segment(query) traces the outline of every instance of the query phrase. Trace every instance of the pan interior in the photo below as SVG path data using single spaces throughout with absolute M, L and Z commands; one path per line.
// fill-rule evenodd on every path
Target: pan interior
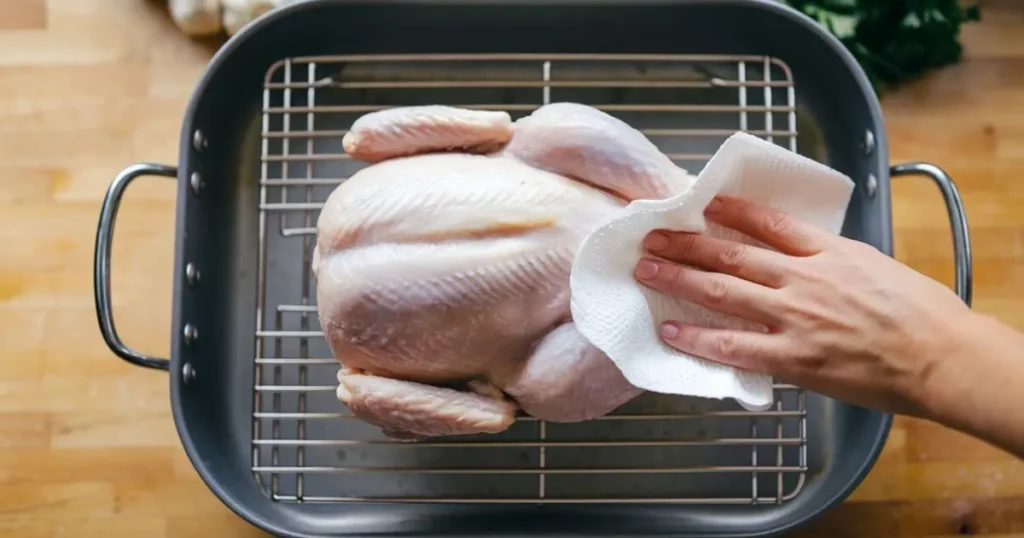
M 337 366 L 320 332 L 310 262 L 319 208 L 331 190 L 364 165 L 342 154 L 341 137 L 355 119 L 367 112 L 393 106 L 440 104 L 509 111 L 515 120 L 545 103 L 567 101 L 596 105 L 641 130 L 680 166 L 696 174 L 727 136 L 741 130 L 826 162 L 820 136 L 797 106 L 790 69 L 778 59 L 757 56 L 579 55 L 406 56 L 286 58 L 267 72 L 263 120 L 261 186 L 262 211 L 261 324 L 256 335 L 254 446 L 253 471 L 267 494 L 279 502 L 365 502 L 370 501 L 488 503 L 664 502 L 686 504 L 779 504 L 801 494 L 808 471 L 821 464 L 820 444 L 807 442 L 818 434 L 821 400 L 786 385 L 776 385 L 777 405 L 767 412 L 750 414 L 732 402 L 647 394 L 604 419 L 577 424 L 553 424 L 524 419 L 502 434 L 451 438 L 415 443 L 389 441 L 375 428 L 351 417 L 334 396 Z

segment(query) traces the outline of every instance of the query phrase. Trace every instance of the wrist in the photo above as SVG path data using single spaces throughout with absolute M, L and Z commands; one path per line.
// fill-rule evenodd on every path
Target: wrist
M 972 397 L 979 389 L 978 370 L 993 367 L 987 364 L 995 356 L 984 348 L 990 342 L 999 340 L 997 334 L 1002 327 L 990 316 L 968 310 L 954 323 L 944 324 L 946 330 L 936 332 L 929 336 L 929 345 L 924 357 L 924 363 L 910 397 L 915 403 L 923 418 L 955 427 L 963 427 L 963 421 L 970 418 Z
M 923 363 L 917 391 L 913 394 L 915 413 L 919 416 L 981 439 L 1020 457 L 1024 457 L 1024 432 L 1019 419 L 1019 410 L 1024 407 L 1024 367 L 1020 356 L 1024 351 L 1024 335 L 985 314 L 971 313 L 967 315 L 956 314 L 957 319 L 947 320 L 943 325 L 946 331 L 933 335 L 930 340 L 934 345 Z

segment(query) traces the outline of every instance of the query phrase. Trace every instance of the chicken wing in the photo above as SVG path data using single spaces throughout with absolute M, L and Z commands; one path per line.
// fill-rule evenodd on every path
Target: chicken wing
M 356 159 L 371 162 L 377 162 L 387 159 L 431 152 L 456 150 L 467 153 L 488 153 L 498 150 L 512 138 L 512 122 L 508 112 L 471 110 L 438 105 L 424 106 L 392 108 L 367 114 L 356 120 L 342 141 L 345 152 Z

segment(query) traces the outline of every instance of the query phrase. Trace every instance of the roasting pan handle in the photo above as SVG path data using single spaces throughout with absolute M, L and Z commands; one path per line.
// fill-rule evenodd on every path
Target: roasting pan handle
M 124 169 L 113 181 L 108 189 L 102 205 L 97 232 L 94 256 L 94 291 L 97 317 L 102 335 L 107 345 L 117 356 L 134 365 L 165 370 L 169 370 L 169 360 L 147 356 L 133 350 L 124 344 L 117 333 L 113 319 L 111 300 L 110 270 L 111 262 L 111 247 L 116 217 L 124 190 L 135 179 L 142 176 L 164 176 L 173 178 L 177 177 L 177 167 L 148 163 L 139 163 Z
M 972 303 L 972 269 L 972 257 L 968 225 L 961 196 L 953 180 L 947 173 L 937 166 L 932 164 L 919 162 L 912 162 L 893 166 L 890 170 L 890 176 L 915 175 L 923 175 L 932 179 L 938 186 L 943 196 L 949 217 L 953 240 L 955 271 L 955 289 L 960 298 L 970 307 Z

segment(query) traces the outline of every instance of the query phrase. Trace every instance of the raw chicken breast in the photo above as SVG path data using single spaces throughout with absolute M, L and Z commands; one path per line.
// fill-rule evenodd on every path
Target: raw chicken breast
M 569 274 L 576 250 L 590 231 L 632 199 L 669 196 L 689 187 L 693 180 L 632 127 L 591 107 L 562 103 L 545 106 L 506 128 L 512 137 L 502 140 L 502 114 L 435 106 L 390 109 L 360 117 L 346 137 L 345 146 L 355 157 L 380 161 L 356 173 L 331 193 L 320 215 L 314 260 L 320 321 L 331 350 L 342 366 L 337 397 L 362 419 L 378 426 L 390 437 L 406 439 L 443 435 L 499 432 L 511 426 L 516 410 L 549 421 L 583 421 L 607 414 L 642 392 L 628 383 L 612 362 L 577 332 L 569 311 Z
M 321 323 L 334 353 L 350 368 L 425 382 L 437 382 L 484 377 L 514 370 L 535 343 L 554 326 L 568 320 L 568 278 L 575 247 L 592 224 L 619 206 L 619 202 L 593 189 L 579 188 L 578 183 L 507 158 L 460 154 L 433 154 L 389 161 L 359 171 L 330 195 L 319 219 L 318 301 Z

